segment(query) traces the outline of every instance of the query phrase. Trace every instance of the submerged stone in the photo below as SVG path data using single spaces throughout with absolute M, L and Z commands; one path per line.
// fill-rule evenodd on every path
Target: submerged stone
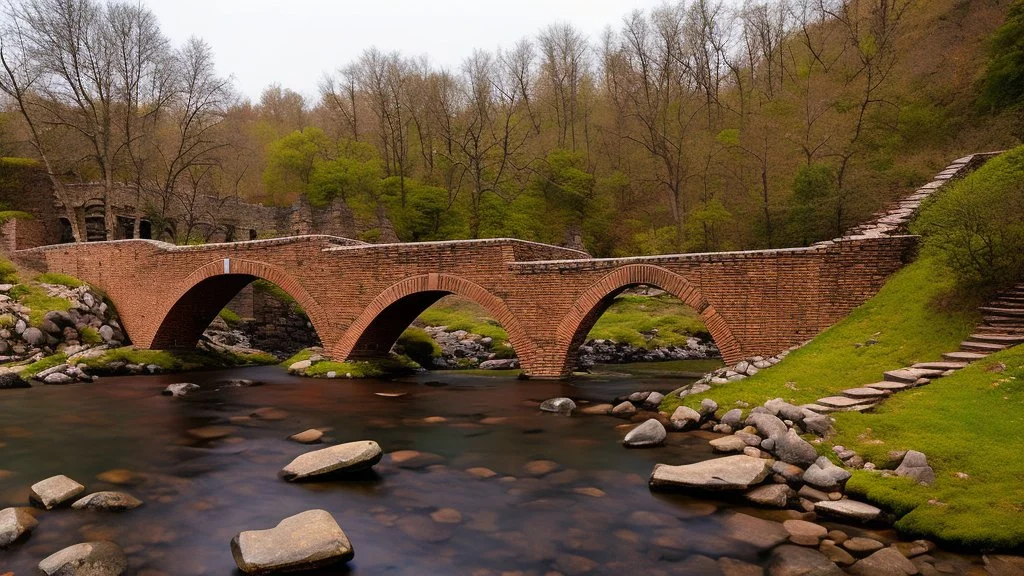
M 140 506 L 144 503 L 128 493 L 112 491 L 95 492 L 78 500 L 72 504 L 72 509 L 83 510 L 122 511 L 130 510 Z

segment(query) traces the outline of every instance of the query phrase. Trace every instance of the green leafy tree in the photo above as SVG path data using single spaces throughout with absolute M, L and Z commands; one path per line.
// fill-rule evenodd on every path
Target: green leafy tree
M 826 237 L 831 228 L 829 218 L 836 194 L 836 175 L 833 167 L 824 163 L 811 163 L 800 167 L 794 179 L 792 203 L 789 213 L 789 226 L 796 242 L 805 246 Z
M 993 35 L 990 46 L 991 59 L 985 72 L 983 90 L 979 103 L 987 108 L 998 110 L 1008 107 L 1021 105 L 1024 100 L 1024 0 L 1016 0 L 1010 8 L 1006 21 Z
M 267 163 L 263 173 L 264 184 L 271 203 L 278 204 L 290 202 L 299 195 L 306 194 L 317 162 L 326 158 L 332 146 L 328 137 L 318 128 L 309 127 L 299 131 L 295 131 L 271 143 L 268 148 Z

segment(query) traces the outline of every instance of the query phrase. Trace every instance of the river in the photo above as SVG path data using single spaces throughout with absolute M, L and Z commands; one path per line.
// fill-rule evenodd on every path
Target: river
M 87 540 L 113 540 L 126 549 L 132 572 L 143 576 L 237 574 L 228 543 L 238 531 L 269 528 L 285 517 L 313 508 L 330 510 L 352 541 L 356 555 L 346 570 L 325 570 L 322 574 L 393 574 L 542 575 L 554 570 L 564 574 L 717 574 L 730 567 L 766 564 L 756 517 L 780 521 L 798 514 L 649 491 L 646 481 L 655 463 L 685 464 L 712 457 L 705 433 L 670 434 L 666 447 L 632 451 L 621 446 L 623 421 L 606 416 L 542 414 L 537 402 L 559 395 L 602 403 L 638 389 L 671 390 L 686 381 L 657 374 L 642 377 L 594 376 L 570 382 L 521 381 L 508 376 L 428 374 L 397 381 L 302 380 L 272 366 L 180 375 L 106 378 L 91 384 L 0 391 L 0 507 L 27 505 L 29 485 L 54 474 L 65 474 L 86 485 L 87 491 L 124 490 L 146 502 L 140 509 L 119 513 L 74 511 L 66 508 L 40 514 L 40 524 L 28 539 L 0 553 L 0 574 L 32 575 L 39 560 L 63 547 Z M 375 439 L 386 451 L 415 450 L 426 454 L 398 466 L 387 456 L 372 476 L 349 481 L 286 483 L 276 473 L 295 456 L 315 448 L 287 440 L 287 436 L 313 427 L 327 429 L 327 442 Z M 167 383 L 196 382 L 203 390 L 178 399 L 159 395 Z M 850 533 L 891 541 L 895 534 L 825 523 Z M 224 388 L 217 382 L 237 377 L 264 383 L 256 387 Z M 530 461 L 554 461 L 558 468 L 541 476 L 530 473 Z M 212 426 L 231 426 L 215 431 L 228 436 L 211 440 L 196 438 Z M 466 471 L 486 467 L 497 475 L 483 480 Z M 958 568 L 978 559 L 946 555 Z

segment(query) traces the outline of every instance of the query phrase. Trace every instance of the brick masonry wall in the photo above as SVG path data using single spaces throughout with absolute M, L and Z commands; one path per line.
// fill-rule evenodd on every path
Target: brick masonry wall
M 771 355 L 814 336 L 875 294 L 887 277 L 911 258 L 918 239 L 903 233 L 903 226 L 927 195 L 918 190 L 912 203 L 903 202 L 845 237 L 806 248 L 592 260 L 579 251 L 510 239 L 370 245 L 324 236 L 304 236 L 264 241 L 186 247 L 136 240 L 44 247 L 16 253 L 21 260 L 84 279 L 106 291 L 116 304 L 131 341 L 145 347 L 190 347 L 218 311 L 255 277 L 272 281 L 295 298 L 306 312 L 324 345 L 338 359 L 384 354 L 411 320 L 442 295 L 457 294 L 480 303 L 506 330 L 527 374 L 536 377 L 562 377 L 573 366 L 577 347 L 613 297 L 626 288 L 640 284 L 655 285 L 675 295 L 699 312 L 728 363 L 753 355 Z M 942 183 L 975 166 L 975 157 L 958 160 L 935 181 Z

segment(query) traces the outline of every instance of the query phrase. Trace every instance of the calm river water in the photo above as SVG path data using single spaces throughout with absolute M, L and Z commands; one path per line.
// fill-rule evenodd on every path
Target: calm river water
M 126 549 L 133 574 L 152 575 L 237 574 L 228 543 L 241 530 L 270 528 L 285 517 L 313 508 L 330 510 L 352 541 L 356 552 L 346 571 L 335 568 L 323 574 L 545 574 L 553 570 L 566 574 L 716 574 L 733 559 L 763 565 L 764 547 L 747 527 L 747 514 L 781 521 L 794 515 L 650 492 L 645 484 L 655 462 L 682 464 L 712 457 L 705 434 L 672 434 L 666 447 L 631 451 L 620 446 L 622 421 L 606 416 L 559 416 L 538 412 L 537 402 L 557 395 L 602 402 L 638 389 L 672 390 L 684 381 L 660 377 L 592 377 L 570 383 L 521 381 L 508 377 L 431 374 L 400 381 L 333 381 L 292 378 L 276 367 L 179 375 L 109 378 L 90 384 L 0 392 L 0 507 L 26 505 L 30 484 L 55 474 L 65 474 L 86 485 L 87 491 L 123 489 L 146 502 L 141 508 L 120 514 L 61 509 L 40 515 L 40 524 L 28 540 L 0 553 L 0 574 L 32 575 L 39 560 L 63 547 L 87 540 L 113 540 Z M 372 479 L 286 484 L 276 473 L 296 455 L 315 448 L 286 440 L 287 436 L 313 427 L 328 429 L 327 442 L 374 439 L 388 452 L 413 449 L 427 454 L 398 466 L 386 456 Z M 179 399 L 159 395 L 167 383 L 193 381 L 205 389 Z M 265 383 L 258 387 L 217 389 L 219 379 L 246 378 Z M 231 426 L 226 437 L 210 440 L 195 438 L 208 426 Z M 527 464 L 541 459 L 557 463 L 557 469 L 538 477 Z M 473 468 L 490 468 L 497 476 L 483 480 L 466 471 Z M 892 539 L 892 533 L 870 532 L 875 538 Z

